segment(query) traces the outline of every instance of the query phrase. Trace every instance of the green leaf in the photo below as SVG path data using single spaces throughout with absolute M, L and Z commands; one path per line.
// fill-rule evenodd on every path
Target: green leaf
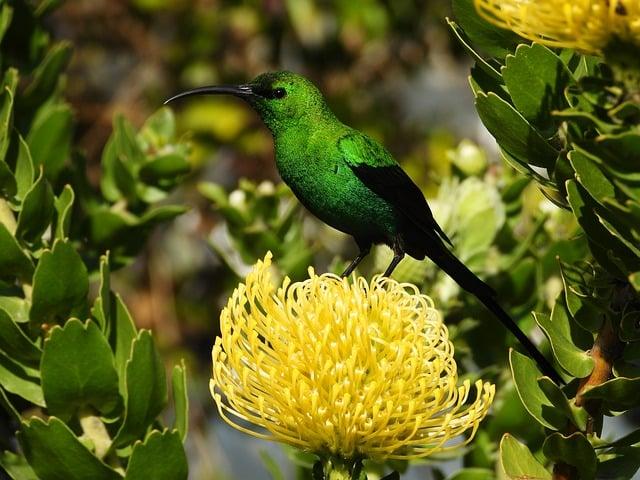
M 88 321 L 84 325 L 78 319 L 71 319 L 62 327 L 57 326 L 52 329 L 44 345 L 41 367 L 42 387 L 49 412 L 62 418 L 68 418 L 80 409 L 92 407 L 104 414 L 109 413 L 119 402 L 118 377 L 114 364 L 114 358 L 108 343 L 94 322 Z
M 587 426 L 588 414 L 585 409 L 571 405 L 562 390 L 548 377 L 542 377 L 538 379 L 538 384 L 544 394 L 557 409 L 562 413 L 576 426 L 581 430 L 585 430 Z
M 36 242 L 50 225 L 54 209 L 54 196 L 51 186 L 45 177 L 42 169 L 38 178 L 26 194 L 18 218 L 16 232 L 16 237 L 31 243 Z
M 103 332 L 108 333 L 111 327 L 111 310 L 113 299 L 110 288 L 110 277 L 109 252 L 108 252 L 100 258 L 100 284 L 98 293 L 91 311 L 93 316 Z
M 18 423 L 21 421 L 21 416 L 15 406 L 13 405 L 4 389 L 0 385 L 0 408 L 4 409 L 5 412 L 11 421 Z M 0 466 L 2 465 L 0 461 Z
M 4 160 L 10 144 L 13 121 L 13 113 L 15 93 L 18 82 L 18 71 L 14 68 L 9 68 L 4 75 L 2 90 L 0 97 L 0 162 L 6 166 Z
M 65 162 L 70 155 L 71 142 L 73 133 L 72 125 L 73 119 L 70 107 L 65 104 L 45 104 L 38 112 L 28 135 L 27 140 L 35 166 L 43 165 L 46 176 L 54 181 L 57 177 Z
M 513 480 L 551 480 L 552 476 L 535 458 L 527 447 L 519 442 L 509 434 L 505 434 L 500 443 L 500 463 L 503 471 L 507 478 Z
M 447 480 L 495 480 L 495 473 L 491 470 L 486 469 L 482 468 L 475 468 L 465 468 L 460 470 L 447 478 Z
M 593 447 L 584 435 L 580 432 L 576 432 L 569 436 L 564 436 L 557 432 L 555 432 L 546 438 L 543 447 L 543 452 L 547 458 L 555 462 L 563 462 L 576 468 L 579 474 L 579 478 L 588 479 L 595 478 L 597 462 L 596 454 Z
M 551 317 L 541 313 L 534 313 L 534 318 L 549 340 L 551 344 L 554 356 L 563 369 L 574 377 L 583 378 L 589 375 L 593 369 L 594 363 L 592 358 L 584 351 L 575 345 L 573 337 L 577 332 L 573 332 L 562 299 L 558 298 L 552 311 Z
M 453 0 L 452 7 L 454 15 L 464 31 L 474 44 L 478 46 L 483 52 L 492 57 L 504 58 L 508 54 L 514 51 L 518 45 L 523 39 L 511 31 L 494 26 L 482 18 L 476 11 L 473 0 Z
M 604 206 L 603 199 L 609 197 L 615 198 L 615 190 L 614 186 L 604 174 L 597 164 L 594 158 L 580 150 L 573 150 L 568 153 L 568 157 L 572 166 L 576 173 L 576 179 L 589 193 L 594 200 L 600 203 Z
M 87 270 L 79 255 L 69 242 L 57 240 L 54 245 L 52 250 L 46 250 L 41 256 L 33 278 L 32 306 L 30 312 L 30 320 L 34 323 L 53 323 L 57 319 L 65 320 L 76 313 L 83 313 L 89 286 Z
M 4 351 L 8 356 L 30 367 L 38 367 L 42 351 L 22 330 L 12 319 L 10 315 L 0 306 L 0 350 Z
M 18 297 L 0 296 L 0 309 L 4 310 L 11 318 L 16 323 L 27 323 L 29 320 L 29 302 L 22 298 Z
M 37 370 L 19 364 L 7 356 L 2 352 L 0 352 L 0 384 L 4 390 L 17 395 L 34 404 L 44 407 L 45 405 L 44 399 Z
M 129 480 L 146 480 L 150 479 L 159 480 L 174 480 L 187 479 L 188 473 L 188 467 L 186 457 L 179 432 L 166 430 L 162 432 L 154 430 L 147 437 L 144 442 L 136 442 L 129 460 L 125 478 Z
M 620 412 L 632 408 L 640 403 L 640 378 L 635 378 L 617 377 L 589 389 L 582 394 L 585 399 L 598 399 L 603 400 L 606 406 L 609 411 Z
M 615 256 L 626 261 L 626 268 L 633 268 L 640 263 L 635 255 L 629 251 L 623 242 L 618 238 L 611 234 L 602 224 L 595 213 L 597 205 L 591 198 L 584 188 L 572 180 L 567 180 L 566 185 L 569 203 L 581 226 L 585 231 L 591 240 L 606 252 L 615 252 Z M 618 271 L 613 271 L 612 274 L 618 275 Z M 610 266 L 605 264 L 606 269 L 610 269 Z M 601 261 L 602 257 L 597 259 Z
M 32 80 L 25 90 L 22 101 L 26 105 L 31 108 L 34 106 L 44 103 L 52 94 L 57 86 L 62 72 L 66 67 L 71 57 L 72 49 L 71 42 L 63 41 L 53 45 L 32 76 Z
M 483 58 L 475 50 L 470 44 L 469 40 L 457 23 L 452 21 L 448 17 L 446 20 L 453 33 L 459 42 L 463 47 L 472 57 L 476 61 L 476 65 L 495 81 L 503 82 L 499 71 L 492 66 Z
M 168 153 L 170 154 L 160 155 L 143 165 L 139 173 L 142 180 L 148 183 L 155 184 L 161 184 L 163 180 L 170 180 L 173 182 L 177 181 L 180 176 L 190 172 L 190 165 L 186 158 L 180 154 L 176 153 Z
M 564 95 L 564 89 L 572 80 L 571 74 L 559 57 L 546 47 L 535 43 L 531 45 L 519 45 L 516 50 L 515 55 L 507 55 L 506 60 L 506 65 L 502 70 L 502 76 L 515 106 L 527 121 L 550 133 L 555 130 L 554 120 L 550 111 L 567 107 Z
M 33 470 L 22 455 L 17 455 L 10 451 L 5 451 L 0 454 L 0 466 L 4 469 L 11 479 L 16 480 L 38 480 L 38 478 Z
M 114 446 L 120 447 L 143 437 L 149 427 L 164 407 L 167 401 L 167 387 L 164 366 L 157 352 L 150 332 L 142 329 L 133 343 L 131 356 L 126 366 L 125 383 L 125 414 L 124 421 L 113 441 Z
M 188 430 L 188 422 L 189 418 L 187 385 L 186 372 L 186 367 L 183 359 L 182 358 L 180 365 L 175 365 L 172 374 L 172 388 L 174 404 L 175 416 L 174 428 L 179 432 L 182 441 L 184 442 L 186 438 Z
M 626 341 L 635 341 L 640 340 L 640 311 L 631 311 L 626 313 L 623 317 L 621 321 L 619 335 L 621 340 Z
M 34 267 L 32 261 L 22 249 L 12 234 L 7 229 L 4 224 L 0 223 L 0 276 L 4 277 L 7 273 L 11 276 L 17 276 L 21 281 L 29 283 L 34 271 Z
M 19 440 L 26 458 L 40 480 L 117 480 L 123 478 L 92 454 L 63 422 L 53 416 L 46 422 L 39 418 L 34 417 L 29 421 L 23 423 L 18 435 Z
M 126 394 L 125 375 L 127 364 L 131 354 L 132 344 L 136 336 L 136 328 L 130 315 L 122 299 L 119 295 L 115 295 L 115 304 L 112 304 L 111 310 L 116 317 L 110 322 L 109 341 L 114 354 L 116 367 L 120 381 L 120 392 L 124 395 Z
M 596 479 L 609 479 L 622 480 L 633 479 L 640 465 L 640 447 L 634 446 L 614 449 L 608 452 L 608 458 L 600 462 L 598 466 Z
M 2 41 L 7 30 L 11 23 L 13 15 L 13 8 L 6 3 L 5 2 L 2 6 L 0 13 L 0 42 Z
M 476 108 L 483 123 L 496 140 L 502 149 L 519 160 L 540 167 L 552 169 L 559 153 L 526 121 L 526 119 L 509 104 L 494 93 L 487 94 L 480 92 L 476 97 Z
M 140 129 L 137 139 L 142 149 L 146 151 L 152 149 L 157 150 L 171 142 L 175 135 L 175 119 L 171 108 L 166 107 L 162 107 L 151 115 Z
M 63 240 L 67 238 L 69 234 L 69 230 L 71 222 L 71 218 L 75 196 L 73 189 L 70 185 L 65 185 L 62 193 L 56 198 L 54 203 L 57 214 L 55 233 L 55 239 Z
M 511 349 L 510 354 L 510 362 L 512 374 L 517 392 L 525 408 L 532 417 L 539 423 L 545 427 L 554 430 L 560 430 L 566 425 L 567 419 L 560 413 L 543 392 L 537 382 L 537 379 L 542 376 L 538 370 L 533 360 Z
M 0 160 L 0 196 L 9 199 L 13 198 L 17 192 L 17 186 L 15 178 L 8 165 L 4 161 Z
M 17 144 L 15 163 L 15 178 L 17 186 L 16 197 L 20 200 L 22 200 L 31 188 L 34 182 L 34 178 L 35 172 L 31 155 L 28 145 L 21 135 L 17 134 L 14 137 Z

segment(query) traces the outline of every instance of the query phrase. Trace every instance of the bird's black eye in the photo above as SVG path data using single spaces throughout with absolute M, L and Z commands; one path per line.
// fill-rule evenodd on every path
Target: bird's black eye
M 286 96 L 287 91 L 283 88 L 276 88 L 274 89 L 273 89 L 270 96 L 272 97 L 270 98 L 280 99 Z

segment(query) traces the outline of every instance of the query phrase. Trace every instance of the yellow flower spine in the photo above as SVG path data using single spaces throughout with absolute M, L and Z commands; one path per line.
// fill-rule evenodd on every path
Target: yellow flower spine
M 369 283 L 361 277 L 352 283 L 333 275 L 316 276 L 310 269 L 308 281 L 292 284 L 286 279 L 281 288 L 274 290 L 269 272 L 270 257 L 268 255 L 234 292 L 221 316 L 222 337 L 217 339 L 212 353 L 214 366 L 211 391 L 223 419 L 236 428 L 259 438 L 277 440 L 313 452 L 328 452 L 346 457 L 357 455 L 379 458 L 414 458 L 455 447 L 444 443 L 470 429 L 474 434 L 480 421 L 486 414 L 494 395 L 493 385 L 476 382 L 477 395 L 473 404 L 464 406 L 471 388 L 468 381 L 456 388 L 457 372 L 447 331 L 431 299 L 419 293 L 416 287 L 377 276 Z M 235 417 L 266 429 L 267 433 L 239 424 Z
M 565 0 L 512 0 L 508 1 L 486 0 L 473 0 L 479 14 L 488 21 L 500 27 L 511 30 L 523 37 L 553 47 L 574 49 L 590 54 L 602 54 L 604 48 L 615 38 L 640 45 L 640 2 L 636 0 L 577 0 L 569 2 Z

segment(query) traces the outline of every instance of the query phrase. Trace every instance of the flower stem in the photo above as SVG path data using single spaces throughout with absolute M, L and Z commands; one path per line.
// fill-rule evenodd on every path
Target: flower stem
M 345 459 L 338 457 L 333 456 L 324 458 L 322 462 L 325 480 L 366 480 L 366 476 L 362 466 L 361 460 L 357 459 Z

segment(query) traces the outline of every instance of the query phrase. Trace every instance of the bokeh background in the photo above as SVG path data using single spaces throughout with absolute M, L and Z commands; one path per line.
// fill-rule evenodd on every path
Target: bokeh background
M 91 181 L 99 185 L 101 153 L 118 112 L 138 127 L 172 94 L 201 85 L 244 82 L 265 71 L 289 69 L 306 75 L 320 87 L 338 118 L 382 141 L 429 197 L 437 218 L 456 245 L 456 253 L 474 270 L 496 287 L 504 304 L 525 327 L 532 328 L 531 310 L 548 312 L 562 286 L 558 262 L 582 258 L 587 250 L 568 246 L 577 228 L 573 217 L 555 206 L 526 178 L 518 176 L 498 158 L 497 148 L 477 117 L 467 79 L 471 63 L 448 28 L 445 17 L 452 15 L 450 2 L 443 0 L 256 0 L 247 2 L 206 0 L 76 0 L 63 3 L 46 21 L 55 38 L 71 40 L 75 48 L 67 77 L 67 99 L 74 108 L 76 144 L 86 152 Z M 192 171 L 166 202 L 188 204 L 189 212 L 157 228 L 134 263 L 116 272 L 112 287 L 123 295 L 139 327 L 152 329 L 168 366 L 185 357 L 189 371 L 190 426 L 187 448 L 192 479 L 268 478 L 268 470 L 278 463 L 288 479 L 302 474 L 305 459 L 279 447 L 248 438 L 220 422 L 208 392 L 211 348 L 216 334 L 219 311 L 250 265 L 271 248 L 283 274 L 302 279 L 308 266 L 337 271 L 357 253 L 352 240 L 306 215 L 280 181 L 274 166 L 271 136 L 255 114 L 238 99 L 200 97 L 173 104 L 179 134 L 190 141 Z M 526 437 L 531 447 L 541 443 L 544 435 L 533 427 L 514 392 L 506 370 L 490 365 L 507 365 L 506 346 L 512 344 L 495 320 L 427 262 L 406 260 L 395 273 L 398 279 L 415 282 L 435 299 L 446 315 L 463 375 L 473 379 L 482 376 L 500 383 L 495 409 L 501 413 L 490 418 L 462 460 L 437 459 L 411 468 L 408 478 L 440 478 L 462 463 L 492 468 L 494 452 L 489 445 L 506 431 Z M 383 270 L 390 253 L 380 247 L 360 270 L 365 274 Z M 539 341 L 542 332 L 531 332 Z

